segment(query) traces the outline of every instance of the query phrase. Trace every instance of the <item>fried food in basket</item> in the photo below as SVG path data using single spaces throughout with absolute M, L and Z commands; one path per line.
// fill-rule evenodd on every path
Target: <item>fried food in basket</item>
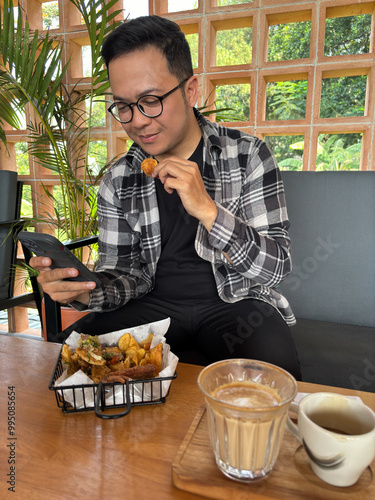
M 135 366 L 131 368 L 126 369 L 108 373 L 102 380 L 102 382 L 107 383 L 111 383 L 116 382 L 125 383 L 125 381 L 131 379 L 135 380 L 139 380 L 151 378 L 155 376 L 159 373 L 155 365 L 149 364 L 143 366 Z
M 158 162 L 153 158 L 148 158 L 144 160 L 143 160 L 141 164 L 141 168 L 148 177 L 149 177 L 152 175 L 153 171 L 156 166 Z
M 118 341 L 118 346 L 106 347 L 102 347 L 98 337 L 82 334 L 78 344 L 79 346 L 72 352 L 70 348 L 65 343 L 62 349 L 61 354 L 63 364 L 68 365 L 68 374 L 71 375 L 80 369 L 85 373 L 96 383 L 103 381 L 123 382 L 130 379 L 140 380 L 157 376 L 161 370 L 162 366 L 162 360 L 163 344 L 161 343 L 150 349 L 154 334 L 150 333 L 147 338 L 138 343 L 129 333 L 125 333 Z

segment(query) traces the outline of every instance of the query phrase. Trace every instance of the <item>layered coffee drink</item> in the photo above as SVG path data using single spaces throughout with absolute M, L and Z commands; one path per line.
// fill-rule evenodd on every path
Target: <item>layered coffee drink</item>
M 216 462 L 222 472 L 230 478 L 242 481 L 253 481 L 267 476 L 271 471 L 277 458 L 283 437 L 285 421 L 288 407 L 297 392 L 297 386 L 293 377 L 282 369 L 263 362 L 239 359 L 222 361 L 205 368 L 198 379 L 198 383 L 206 397 L 209 433 Z
M 215 421 L 215 429 L 211 438 L 216 448 L 219 459 L 231 470 L 245 471 L 252 470 L 255 475 L 262 470 L 264 476 L 270 471 L 278 454 L 282 438 L 285 421 L 285 411 L 276 411 L 281 401 L 276 391 L 269 387 L 251 382 L 233 382 L 219 387 L 213 392 L 212 396 L 224 404 L 212 405 L 208 416 Z M 238 407 L 242 410 L 237 412 L 233 407 Z

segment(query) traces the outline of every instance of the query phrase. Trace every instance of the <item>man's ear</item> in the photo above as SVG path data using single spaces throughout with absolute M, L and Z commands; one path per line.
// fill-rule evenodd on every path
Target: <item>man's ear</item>
M 186 84 L 185 91 L 186 95 L 186 99 L 190 107 L 193 108 L 195 105 L 197 101 L 198 97 L 198 80 L 196 76 L 192 76 L 188 81 Z

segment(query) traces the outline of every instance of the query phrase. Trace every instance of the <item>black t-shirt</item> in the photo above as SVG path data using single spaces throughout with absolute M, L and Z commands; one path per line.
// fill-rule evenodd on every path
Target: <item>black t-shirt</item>
M 176 190 L 170 195 L 165 191 L 162 183 L 156 178 L 156 186 L 161 228 L 161 255 L 157 265 L 155 287 L 151 294 L 161 299 L 176 302 L 194 303 L 212 299 L 218 296 L 211 263 L 200 258 L 195 250 L 194 245 L 198 224 L 198 220 L 187 213 Z M 203 165 L 203 138 L 189 160 L 197 163 L 201 172 Z

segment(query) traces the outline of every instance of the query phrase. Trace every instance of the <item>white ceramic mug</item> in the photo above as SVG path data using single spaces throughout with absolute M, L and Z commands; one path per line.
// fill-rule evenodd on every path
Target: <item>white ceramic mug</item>
M 306 396 L 298 403 L 292 402 L 290 410 L 298 414 L 298 425 L 294 424 L 288 415 L 286 424 L 287 428 L 304 446 L 309 457 L 312 470 L 320 478 L 331 485 L 344 487 L 352 485 L 357 482 L 362 473 L 375 457 L 375 413 L 358 398 L 354 398 L 332 393 L 314 393 Z

